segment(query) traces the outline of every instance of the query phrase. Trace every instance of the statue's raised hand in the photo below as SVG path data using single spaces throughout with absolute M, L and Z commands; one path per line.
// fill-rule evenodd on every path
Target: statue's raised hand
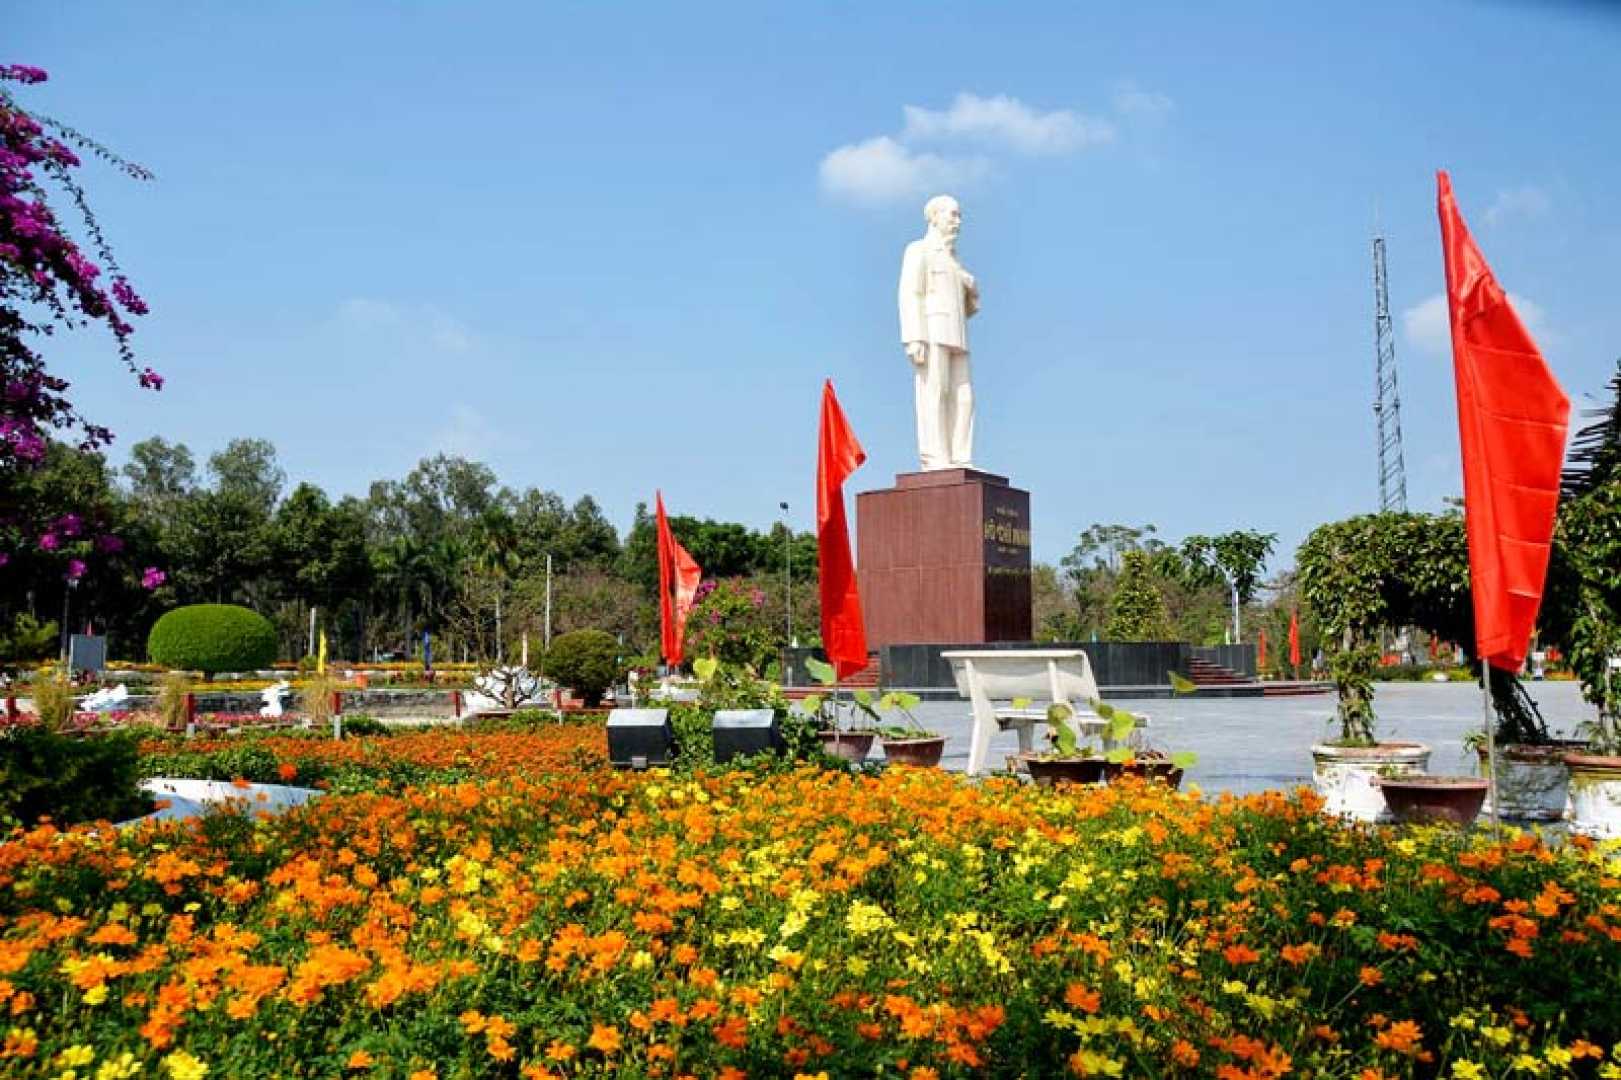
M 926 362 L 927 352 L 927 343 L 921 341 L 907 342 L 905 346 L 907 356 L 914 365 L 922 366 Z

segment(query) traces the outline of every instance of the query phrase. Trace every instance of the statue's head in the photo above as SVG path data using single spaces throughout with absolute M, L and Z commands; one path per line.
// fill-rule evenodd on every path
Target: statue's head
M 949 240 L 955 240 L 960 230 L 962 215 L 959 205 L 955 199 L 948 195 L 938 195 L 928 200 L 924 208 L 924 217 L 930 228 Z

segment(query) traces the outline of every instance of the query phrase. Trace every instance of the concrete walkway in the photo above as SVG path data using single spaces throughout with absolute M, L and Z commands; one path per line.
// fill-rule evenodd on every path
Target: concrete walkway
M 1168 700 L 1112 701 L 1115 705 L 1151 718 L 1146 733 L 1151 745 L 1168 750 L 1191 750 L 1200 756 L 1186 778 L 1207 793 L 1225 791 L 1240 793 L 1311 782 L 1311 744 L 1333 736 L 1334 696 L 1287 698 L 1202 698 L 1197 694 Z M 1380 683 L 1376 689 L 1377 734 L 1381 739 L 1422 741 L 1433 748 L 1429 772 L 1474 774 L 1474 759 L 1463 750 L 1463 739 L 1481 728 L 1482 700 L 1477 684 Z M 928 702 L 913 711 L 920 723 L 948 736 L 944 766 L 958 771 L 966 768 L 971 720 L 968 702 Z M 1570 734 L 1578 722 L 1594 718 L 1594 709 L 1581 700 L 1579 685 L 1571 681 L 1526 684 L 1553 729 Z M 990 760 L 998 765 L 1017 748 L 1016 736 L 1010 732 L 993 737 Z

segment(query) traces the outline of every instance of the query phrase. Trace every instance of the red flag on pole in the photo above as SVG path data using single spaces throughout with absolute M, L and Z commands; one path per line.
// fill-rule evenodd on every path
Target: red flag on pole
M 1257 666 L 1258 670 L 1265 667 L 1267 655 L 1267 641 L 1265 629 L 1263 627 L 1259 632 Z
M 868 666 L 868 655 L 856 576 L 851 554 L 842 487 L 845 480 L 865 461 L 865 455 L 837 401 L 831 380 L 825 382 L 820 416 L 817 471 L 817 527 L 820 573 L 821 625 L 824 649 L 840 680 Z
M 1291 616 L 1288 635 L 1289 655 L 1291 666 L 1298 669 L 1301 663 L 1298 609 L 1291 611 Z
M 656 494 L 656 520 L 660 594 L 661 650 L 666 663 L 673 666 L 681 664 L 683 657 L 684 630 L 701 578 L 701 568 L 674 536 L 667 519 L 661 492 Z
M 1494 276 L 1458 211 L 1447 173 L 1438 172 L 1438 204 L 1448 291 L 1463 468 L 1465 511 L 1478 656 L 1494 666 L 1514 672 L 1523 665 L 1540 605 L 1551 547 L 1568 424 L 1569 402 Z

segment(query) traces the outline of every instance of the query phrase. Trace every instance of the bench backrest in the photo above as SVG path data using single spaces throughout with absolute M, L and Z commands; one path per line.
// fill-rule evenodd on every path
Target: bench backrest
M 951 663 L 959 694 L 967 699 L 980 695 L 993 702 L 1023 698 L 1083 705 L 1099 697 L 1099 690 L 1086 653 L 1080 650 L 959 650 L 941 653 Z

